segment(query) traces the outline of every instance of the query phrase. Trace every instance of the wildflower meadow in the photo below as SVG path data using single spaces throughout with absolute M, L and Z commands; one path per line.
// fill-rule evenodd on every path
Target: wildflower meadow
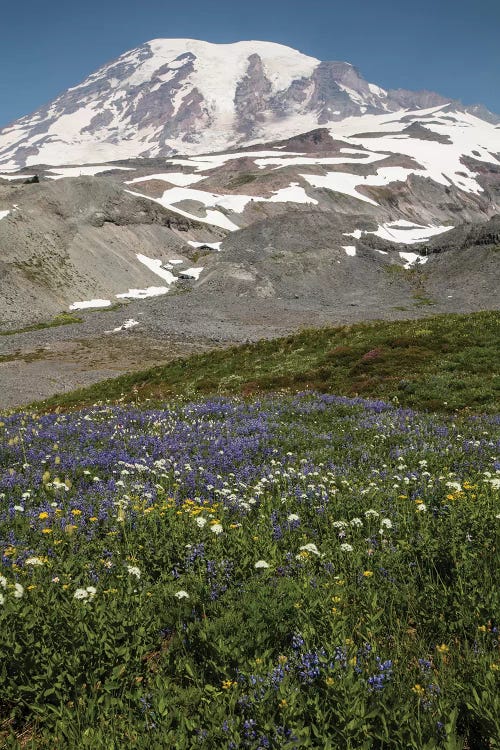
M 500 514 L 500 419 L 495 416 L 430 415 L 383 402 L 310 393 L 245 399 L 217 397 L 195 403 L 174 402 L 160 407 L 98 406 L 71 413 L 17 413 L 0 418 L 0 645 L 1 662 L 0 746 L 7 748 L 178 749 L 260 750 L 264 748 L 475 750 L 500 748 L 500 676 L 498 575 Z

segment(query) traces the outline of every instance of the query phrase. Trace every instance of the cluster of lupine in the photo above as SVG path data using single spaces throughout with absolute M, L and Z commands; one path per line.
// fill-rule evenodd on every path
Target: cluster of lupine
M 246 402 L 225 399 L 147 410 L 103 406 L 72 414 L 15 414 L 1 419 L 0 498 L 0 647 L 3 657 L 2 735 L 11 741 L 29 725 L 38 744 L 57 738 L 58 746 L 111 747 L 110 740 L 127 747 L 293 748 L 447 747 L 462 741 L 492 743 L 500 733 L 498 609 L 497 581 L 500 514 L 500 420 L 492 417 L 436 418 L 380 403 L 307 393 Z

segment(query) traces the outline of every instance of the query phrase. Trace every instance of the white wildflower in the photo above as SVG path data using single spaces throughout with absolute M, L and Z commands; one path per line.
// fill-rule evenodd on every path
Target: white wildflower
M 97 589 L 93 586 L 88 586 L 86 589 L 87 592 L 89 596 L 89 598 L 93 598 L 97 592 Z
M 340 545 L 340 549 L 345 552 L 352 552 L 353 550 L 353 546 L 347 543 L 344 543 Z
M 4 576 L 0 575 L 0 587 L 5 588 L 7 587 L 7 580 Z
M 83 600 L 88 598 L 89 597 L 89 593 L 86 589 L 82 588 L 78 588 L 74 593 L 73 598 L 80 600 Z
M 379 513 L 376 510 L 372 509 L 367 509 L 369 510 L 365 511 L 365 517 L 369 518 L 370 517 L 376 518 L 379 517 Z
M 447 487 L 456 491 L 461 491 L 462 489 L 462 487 L 460 483 L 458 482 L 450 481 L 445 483 Z
M 500 478 L 493 478 L 489 480 L 488 480 L 491 485 L 493 489 L 500 489 Z
M 3 605 L 5 600 L 5 599 L 4 595 L 0 593 L 0 605 Z
M 264 560 L 260 560 L 256 562 L 254 566 L 257 569 L 265 569 L 270 567 L 270 565 Z
M 350 521 L 351 526 L 360 528 L 363 524 L 362 520 L 360 518 L 356 517 Z
M 202 528 L 206 525 L 207 521 L 207 519 L 206 518 L 202 516 L 198 516 L 196 519 L 196 524 L 201 528 Z
M 381 527 L 386 527 L 384 528 L 391 529 L 393 526 L 392 521 L 388 518 L 385 518 L 381 520 Z
M 141 573 L 140 569 L 136 566 L 127 565 L 127 570 L 129 574 L 134 576 L 138 579 L 140 579 L 141 575 Z
M 38 566 L 42 565 L 44 564 L 42 559 L 38 557 L 30 557 L 25 560 L 25 565 Z
M 223 528 L 221 524 L 217 523 L 211 526 L 211 530 L 214 534 L 219 535 L 223 532 Z
M 427 511 L 427 507 L 425 503 L 421 503 L 417 505 L 417 511 L 421 512 L 425 512 Z
M 14 597 L 19 599 L 23 597 L 24 592 L 24 588 L 21 584 L 17 583 L 14 586 L 15 591 L 14 592 Z
M 289 514 L 287 519 L 289 522 L 298 521 L 300 520 L 299 516 L 297 514 L 291 513 L 293 514 Z
M 188 599 L 190 598 L 188 593 L 186 591 L 182 590 L 179 591 L 175 593 L 175 597 L 180 600 L 183 599 Z
M 346 528 L 348 524 L 346 522 L 342 521 L 336 521 L 332 523 L 332 527 L 338 529 L 342 529 Z
M 21 505 L 15 505 L 14 508 L 15 511 L 22 512 L 24 511 L 24 507 Z

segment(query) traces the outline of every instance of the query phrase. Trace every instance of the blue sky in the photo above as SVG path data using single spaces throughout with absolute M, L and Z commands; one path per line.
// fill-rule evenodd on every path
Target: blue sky
M 164 37 L 187 37 L 219 42 L 258 39 L 283 43 L 323 60 L 345 60 L 355 65 L 368 80 L 388 88 L 430 89 L 468 103 L 482 103 L 500 114 L 500 0 L 311 0 L 127 0 L 87 0 L 73 3 L 66 0 L 24 0 L 3 5 L 0 15 L 2 38 L 0 49 L 0 126 L 39 107 L 125 51 L 153 38 Z

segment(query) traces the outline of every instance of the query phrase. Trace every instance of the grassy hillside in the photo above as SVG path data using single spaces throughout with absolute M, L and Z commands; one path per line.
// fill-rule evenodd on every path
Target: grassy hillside
M 325 393 L 395 399 L 402 405 L 439 411 L 450 411 L 466 409 L 487 412 L 498 411 L 500 404 L 499 348 L 500 332 L 500 312 L 489 311 L 466 315 L 441 315 L 418 320 L 389 322 L 384 321 L 304 331 L 289 337 L 240 346 L 177 360 L 164 366 L 102 382 L 92 387 L 48 399 L 43 405 L 47 408 L 84 406 L 103 400 L 140 403 L 146 400 L 159 401 L 176 395 L 191 398 L 217 393 L 250 395 L 280 390 L 298 391 L 313 388 Z

